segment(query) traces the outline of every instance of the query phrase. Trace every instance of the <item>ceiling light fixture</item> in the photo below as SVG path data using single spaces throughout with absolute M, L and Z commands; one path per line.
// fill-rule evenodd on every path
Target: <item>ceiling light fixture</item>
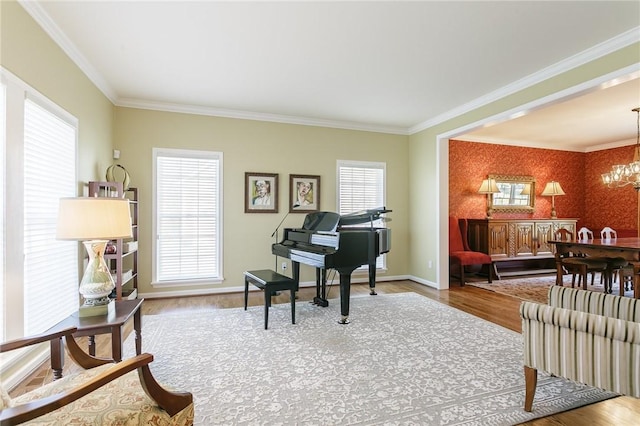
M 632 162 L 627 165 L 614 165 L 611 172 L 607 173 L 601 175 L 603 183 L 610 187 L 622 187 L 631 184 L 637 193 L 638 202 L 637 233 L 638 238 L 640 238 L 640 107 L 638 107 L 631 110 L 637 113 L 637 137 L 634 152 L 633 162 Z
M 634 153 L 633 161 L 626 165 L 621 164 L 612 166 L 612 169 L 609 173 L 601 174 L 603 183 L 610 187 L 619 187 L 631 185 L 637 190 L 640 190 L 640 107 L 632 109 L 632 111 L 637 113 L 637 138 Z

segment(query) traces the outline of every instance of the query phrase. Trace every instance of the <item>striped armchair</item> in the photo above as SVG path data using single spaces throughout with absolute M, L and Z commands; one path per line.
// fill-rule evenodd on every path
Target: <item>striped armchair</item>
M 553 375 L 625 395 L 640 397 L 640 300 L 595 292 L 552 285 L 549 291 L 547 305 L 526 301 L 521 304 L 522 330 L 524 341 L 524 368 L 526 385 L 525 398 L 525 411 L 531 411 L 537 383 L 537 369 Z

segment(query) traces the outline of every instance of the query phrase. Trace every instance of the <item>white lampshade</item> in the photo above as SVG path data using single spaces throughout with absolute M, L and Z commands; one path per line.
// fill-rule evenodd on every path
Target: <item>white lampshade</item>
M 565 193 L 561 187 L 559 183 L 559 182 L 552 181 L 547 183 L 542 193 L 540 194 L 543 196 L 552 196 L 565 195 Z
M 75 198 L 60 198 L 57 230 L 57 240 L 106 240 L 124 238 L 130 238 L 132 234 L 132 226 L 130 213 L 129 200 L 122 198 L 96 197 L 79 197 Z
M 89 257 L 79 288 L 85 303 L 80 307 L 79 316 L 103 315 L 109 313 L 110 300 L 109 296 L 115 286 L 109 267 L 105 261 L 104 256 L 105 247 L 109 240 L 115 239 L 128 238 L 132 237 L 132 227 L 129 200 L 122 198 L 98 197 L 80 197 L 76 198 L 61 198 L 59 202 L 59 210 L 57 232 L 57 240 L 79 240 L 83 242 Z
M 497 186 L 495 179 L 491 178 L 488 178 L 483 180 L 481 185 L 478 191 L 481 194 L 488 194 L 499 193 L 500 191 L 498 187 Z

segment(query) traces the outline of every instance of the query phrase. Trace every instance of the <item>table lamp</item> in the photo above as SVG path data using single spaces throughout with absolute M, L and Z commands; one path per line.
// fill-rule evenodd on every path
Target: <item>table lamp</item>
M 127 238 L 132 237 L 132 229 L 129 203 L 129 199 L 104 197 L 60 198 L 57 231 L 57 239 L 82 241 L 89 255 L 88 263 L 79 286 L 79 293 L 83 296 L 84 302 L 79 311 L 79 316 L 91 316 L 108 314 L 110 300 L 108 296 L 116 286 L 104 258 L 104 254 L 107 243 L 112 239 Z
M 491 198 L 493 193 L 499 193 L 500 191 L 496 183 L 495 179 L 491 178 L 488 178 L 483 180 L 479 189 L 478 193 L 482 194 L 486 194 L 487 199 L 486 204 L 487 202 L 487 208 L 486 212 L 487 218 L 492 218 L 492 214 L 493 212 Z
M 541 195 L 544 196 L 551 196 L 552 198 L 551 218 L 557 218 L 555 206 L 555 196 L 561 195 L 565 195 L 565 193 L 558 182 L 552 181 L 547 183 Z

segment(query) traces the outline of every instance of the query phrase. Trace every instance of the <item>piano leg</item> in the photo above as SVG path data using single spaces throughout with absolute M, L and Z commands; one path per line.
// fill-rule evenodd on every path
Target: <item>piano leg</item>
M 316 268 L 316 296 L 313 300 L 313 303 L 319 306 L 326 307 L 329 305 L 326 296 L 326 269 L 322 268 Z
M 376 272 L 376 266 L 375 261 L 373 264 L 369 263 L 369 279 L 370 295 L 377 295 L 376 290 L 375 292 Z
M 299 289 L 299 285 L 300 269 L 300 263 L 296 261 L 292 261 L 292 278 L 295 282 L 296 286 L 296 293 Z
M 357 268 L 350 268 L 346 269 L 338 268 L 338 270 L 340 277 L 340 291 L 341 313 L 341 317 L 338 322 L 341 324 L 349 324 L 350 295 L 350 290 L 351 274 Z

